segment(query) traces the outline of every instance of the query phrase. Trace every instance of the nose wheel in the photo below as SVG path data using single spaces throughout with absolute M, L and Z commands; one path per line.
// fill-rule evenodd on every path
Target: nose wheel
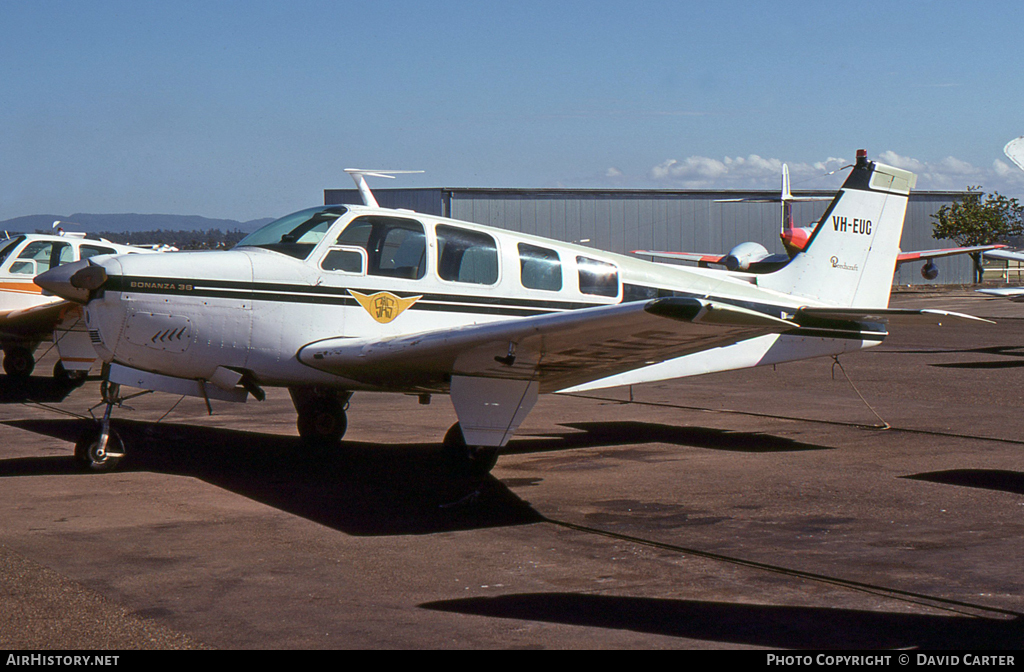
M 75 460 L 83 470 L 95 472 L 105 472 L 114 470 L 118 465 L 125 455 L 123 442 L 117 434 L 108 429 L 106 436 L 100 427 L 93 427 L 80 437 L 75 448 Z
M 106 407 L 102 418 L 97 425 L 91 427 L 82 434 L 76 443 L 75 450 L 75 460 L 82 470 L 96 472 L 106 472 L 114 470 L 125 456 L 125 449 L 123 441 L 111 428 L 111 413 L 114 405 L 119 405 L 123 400 L 119 395 L 119 385 L 104 380 L 101 384 L 101 395 Z

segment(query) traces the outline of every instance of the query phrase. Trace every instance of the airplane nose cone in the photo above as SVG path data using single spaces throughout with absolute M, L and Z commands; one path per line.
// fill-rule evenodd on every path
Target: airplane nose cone
M 100 288 L 108 277 L 102 266 L 90 264 L 87 259 L 77 262 L 61 265 L 35 277 L 34 282 L 44 290 L 62 298 L 78 303 L 85 304 L 90 300 L 94 291 Z

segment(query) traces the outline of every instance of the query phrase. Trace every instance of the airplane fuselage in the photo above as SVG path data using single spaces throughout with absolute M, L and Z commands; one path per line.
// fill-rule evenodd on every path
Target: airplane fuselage
M 758 287 L 756 277 L 722 271 L 668 266 L 532 236 L 416 213 L 354 206 L 334 207 L 330 223 L 312 236 L 302 231 L 286 244 L 272 241 L 262 246 L 243 244 L 231 251 L 181 253 L 97 259 L 108 275 L 102 294 L 87 304 L 87 324 L 101 358 L 141 370 L 194 380 L 210 380 L 219 367 L 249 372 L 261 386 L 327 385 L 352 390 L 368 389 L 364 384 L 309 367 L 295 356 L 304 345 L 326 338 L 378 339 L 495 321 L 668 296 L 712 298 L 775 314 L 815 303 Z M 825 350 L 843 352 L 877 343 L 880 337 L 834 332 L 827 334 Z M 716 369 L 731 368 L 725 361 L 714 365 Z M 787 338 L 818 338 L 804 333 Z

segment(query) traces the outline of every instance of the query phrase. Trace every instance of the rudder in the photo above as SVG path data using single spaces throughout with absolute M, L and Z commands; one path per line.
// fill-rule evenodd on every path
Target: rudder
M 806 246 L 783 269 L 760 276 L 758 284 L 763 287 L 819 301 L 832 306 L 887 308 L 897 258 L 909 193 L 916 183 L 916 175 L 898 168 L 869 161 L 864 150 L 858 150 L 857 163 L 815 228 Z

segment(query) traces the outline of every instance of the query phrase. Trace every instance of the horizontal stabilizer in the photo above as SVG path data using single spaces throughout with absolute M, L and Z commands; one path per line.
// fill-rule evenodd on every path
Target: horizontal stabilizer
M 808 317 L 832 320 L 866 321 L 885 322 L 891 324 L 900 324 L 919 325 L 927 323 L 942 324 L 951 320 L 957 320 L 971 322 L 994 323 L 989 320 L 971 315 L 942 310 L 926 309 L 897 309 L 881 308 L 877 309 L 814 307 L 804 307 L 799 310 L 796 315 L 797 322 L 803 317 Z

